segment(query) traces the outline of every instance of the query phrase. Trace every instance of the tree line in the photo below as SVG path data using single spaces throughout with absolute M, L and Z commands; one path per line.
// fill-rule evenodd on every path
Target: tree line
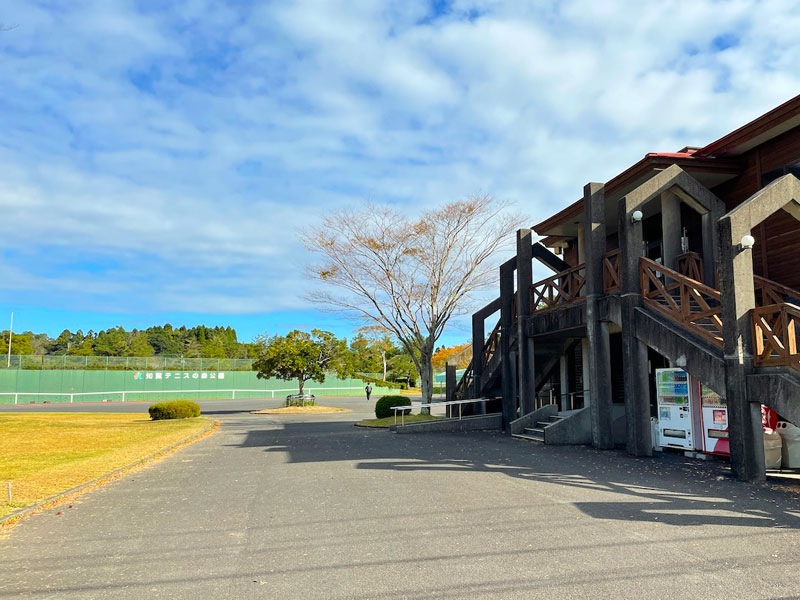
M 189 328 L 185 326 L 177 327 L 166 324 L 162 326 L 153 326 L 143 330 L 135 329 L 128 331 L 120 326 L 97 332 L 90 330 L 85 334 L 80 329 L 75 332 L 66 329 L 54 339 L 45 333 L 36 333 L 29 331 L 12 334 L 11 353 L 19 355 L 127 356 L 131 357 L 170 356 L 190 358 L 255 358 L 256 349 L 254 344 L 239 342 L 234 328 L 217 326 L 212 328 L 201 325 Z M 4 331 L 0 340 L 0 352 L 8 352 L 8 331 Z

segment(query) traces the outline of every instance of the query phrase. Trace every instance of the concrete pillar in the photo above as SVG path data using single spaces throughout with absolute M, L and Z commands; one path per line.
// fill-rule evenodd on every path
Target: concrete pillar
M 533 411 L 535 404 L 535 381 L 533 340 L 527 334 L 528 321 L 531 314 L 530 291 L 532 283 L 532 229 L 519 229 L 517 233 L 517 299 L 518 321 L 518 367 L 519 397 L 521 409 L 523 415 Z
M 765 479 L 765 461 L 763 447 L 763 434 L 759 403 L 749 401 L 747 390 L 747 376 L 751 371 L 753 365 L 750 311 L 755 307 L 752 250 L 739 251 L 738 246 L 742 236 L 749 233 L 749 223 L 735 224 L 728 216 L 719 221 L 718 262 L 722 303 L 723 347 L 725 366 L 726 397 L 729 419 L 729 436 L 732 468 L 737 478 L 748 481 Z
M 512 362 L 511 347 L 511 336 L 514 325 L 512 317 L 512 304 L 514 292 L 514 274 L 516 263 L 515 259 L 500 266 L 501 332 L 500 344 L 501 360 L 501 372 L 503 427 L 504 431 L 509 431 L 509 423 L 517 418 L 516 397 L 516 381 Z
M 676 265 L 676 259 L 681 253 L 681 240 L 682 234 L 681 223 L 680 206 L 681 202 L 680 198 L 670 191 L 661 192 L 661 211 L 662 233 L 663 255 L 663 264 L 670 268 L 675 269 Z
M 454 400 L 455 389 L 457 384 L 456 368 L 455 364 L 446 363 L 445 367 L 445 379 L 446 401 L 450 402 Z M 447 417 L 452 416 L 452 407 L 448 405 L 446 412 Z
M 704 283 L 712 288 L 717 289 L 718 283 L 716 279 L 716 270 L 715 257 L 717 238 L 715 216 L 711 213 L 704 213 L 701 218 L 703 242 L 703 255 Z
M 652 440 L 650 422 L 649 378 L 647 348 L 635 335 L 635 311 L 641 304 L 641 287 L 639 277 L 640 270 L 639 261 L 642 254 L 642 223 L 632 223 L 632 213 L 640 207 L 628 202 L 627 196 L 619 200 L 618 216 L 619 220 L 618 224 L 620 245 L 621 291 L 620 295 L 622 327 L 623 360 L 626 370 L 624 387 L 627 430 L 627 451 L 634 456 L 652 456 Z
M 599 298 L 604 295 L 603 282 L 603 260 L 606 250 L 605 200 L 603 184 L 591 183 L 584 186 L 584 221 L 586 225 L 584 247 L 586 267 L 586 288 L 587 346 L 584 353 L 584 387 L 589 389 L 589 403 L 591 416 L 593 446 L 600 448 L 613 448 L 612 427 L 612 401 L 610 347 L 607 323 L 601 322 L 598 305 Z
M 581 357 L 583 389 L 576 392 L 583 394 L 583 405 L 586 407 L 590 406 L 591 402 L 591 397 L 589 385 L 589 374 L 590 368 L 588 338 L 581 338 Z
M 515 390 L 518 394 L 519 386 L 518 369 L 519 361 L 517 349 L 513 349 L 510 353 L 511 379 L 514 383 Z M 522 415 L 520 408 L 520 404 L 518 396 L 514 396 L 513 400 L 514 404 L 514 412 L 515 418 L 521 417 Z
M 560 391 L 559 404 L 560 410 L 564 411 L 569 410 L 569 395 L 571 391 L 571 384 L 569 379 L 568 358 L 566 354 L 562 354 L 559 360 L 559 375 Z

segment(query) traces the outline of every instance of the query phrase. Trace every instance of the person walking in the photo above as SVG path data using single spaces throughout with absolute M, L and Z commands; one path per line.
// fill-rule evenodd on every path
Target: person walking
M 372 391 L 372 387 L 370 383 L 367 383 L 366 387 L 365 388 L 366 398 L 369 402 Z

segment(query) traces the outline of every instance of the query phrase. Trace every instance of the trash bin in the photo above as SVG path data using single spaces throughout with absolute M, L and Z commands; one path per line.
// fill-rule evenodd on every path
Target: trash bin
M 783 447 L 781 435 L 774 430 L 769 428 L 765 428 L 763 436 L 764 440 L 764 450 L 766 469 L 780 469 L 782 464 L 782 447 Z
M 651 416 L 651 434 L 653 450 L 661 452 L 664 449 L 658 444 L 660 443 L 659 428 L 659 423 L 657 418 Z
M 781 420 L 777 425 L 777 431 L 780 435 L 782 439 L 782 468 L 800 468 L 800 429 L 792 424 Z

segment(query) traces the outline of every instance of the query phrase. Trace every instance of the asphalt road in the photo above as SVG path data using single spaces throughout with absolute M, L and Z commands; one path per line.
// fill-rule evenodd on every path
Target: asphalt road
M 673 455 L 654 460 L 580 447 L 558 448 L 522 443 L 498 434 L 401 435 L 355 428 L 351 423 L 370 409 L 360 398 L 325 401 L 354 409 L 352 414 L 311 417 L 280 417 L 249 414 L 250 402 L 203 403 L 204 408 L 224 422 L 218 433 L 151 466 L 86 495 L 71 507 L 59 507 L 22 522 L 0 541 L 0 598 L 273 598 L 277 599 L 522 598 L 786 598 L 800 594 L 800 495 L 731 481 L 718 464 L 690 461 Z

